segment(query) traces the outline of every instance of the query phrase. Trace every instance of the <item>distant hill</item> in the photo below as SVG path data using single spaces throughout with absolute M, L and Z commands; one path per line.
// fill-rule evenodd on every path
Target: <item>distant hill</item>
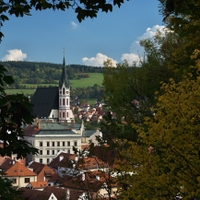
M 48 87 L 57 86 L 61 76 L 62 68 L 62 64 L 44 63 L 34 62 L 10 61 L 5 62 L 0 62 L 0 63 L 6 67 L 8 71 L 8 75 L 14 76 L 15 83 L 10 86 L 6 86 L 6 92 L 9 94 L 22 93 L 28 96 L 32 96 L 34 92 L 37 87 Z M 103 79 L 103 67 L 98 67 L 81 65 L 77 65 L 67 65 L 66 67 L 68 76 L 70 80 L 70 84 L 72 88 L 71 93 L 71 100 L 74 101 L 75 99 L 88 101 L 89 99 L 93 99 L 100 100 L 104 92 L 102 85 Z
M 1 62 L 1 64 L 5 66 L 8 70 L 8 74 L 13 76 L 15 80 L 15 84 L 17 85 L 24 84 L 52 84 L 57 83 L 57 82 L 60 78 L 62 70 L 62 64 L 45 63 L 41 62 L 36 62 L 14 61 L 7 61 L 5 62 Z M 66 66 L 69 79 L 74 80 L 76 80 L 82 78 L 87 78 L 87 73 L 100 73 L 104 72 L 102 67 L 98 67 L 81 65 L 77 65 L 73 64 L 74 65 L 68 65 Z

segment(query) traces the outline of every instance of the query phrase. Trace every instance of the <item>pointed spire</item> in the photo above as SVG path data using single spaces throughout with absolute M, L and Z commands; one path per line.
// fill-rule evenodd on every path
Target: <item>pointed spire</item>
M 65 63 L 65 48 L 63 48 L 63 66 L 67 65 Z
M 67 87 L 69 87 L 69 82 L 68 77 L 66 73 L 66 69 L 65 58 L 65 47 L 63 50 L 63 63 L 62 72 L 61 79 L 59 85 L 60 89 L 61 88 L 63 84 Z

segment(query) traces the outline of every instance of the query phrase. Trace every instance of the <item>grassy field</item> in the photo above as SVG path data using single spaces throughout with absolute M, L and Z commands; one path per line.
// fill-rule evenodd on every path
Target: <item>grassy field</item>
M 36 89 L 8 89 L 4 91 L 8 94 L 23 94 L 27 96 L 30 95 L 34 94 L 35 90 Z
M 103 74 L 101 73 L 86 73 L 89 74 L 89 78 L 85 78 L 74 80 L 70 80 L 70 84 L 72 88 L 83 87 L 94 86 L 92 85 L 97 84 L 101 86 L 103 81 Z M 27 87 L 32 88 L 34 89 L 7 89 L 6 92 L 7 94 L 11 94 L 22 93 L 25 95 L 30 95 L 34 94 L 36 88 L 42 86 L 46 86 L 48 87 L 49 85 L 54 86 L 58 86 L 58 84 L 26 84 L 22 84 L 25 85 Z
M 103 74 L 101 73 L 86 73 L 89 74 L 89 78 L 84 78 L 77 80 L 70 80 L 70 85 L 71 83 L 72 88 L 83 87 L 94 86 L 92 85 L 97 84 L 101 86 L 103 81 Z

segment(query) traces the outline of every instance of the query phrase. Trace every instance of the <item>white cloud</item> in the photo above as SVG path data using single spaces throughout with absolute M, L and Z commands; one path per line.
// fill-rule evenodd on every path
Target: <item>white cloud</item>
M 170 31 L 164 26 L 156 25 L 150 28 L 148 27 L 145 32 L 140 36 L 132 43 L 130 49 L 130 53 L 126 53 L 122 54 L 121 59 L 122 63 L 125 60 L 127 60 L 128 64 L 131 65 L 134 63 L 139 64 L 140 58 L 141 60 L 144 52 L 143 47 L 140 46 L 139 43 L 140 40 L 154 37 L 155 36 L 157 31 L 158 31 L 164 36 L 166 31 Z M 104 61 L 105 61 L 108 59 L 110 59 L 114 67 L 115 66 L 116 68 L 117 61 L 116 61 L 101 53 L 97 53 L 95 57 L 88 58 L 86 57 L 82 58 L 82 62 L 87 65 L 96 66 L 103 66 Z
M 146 30 L 146 32 L 141 36 L 139 36 L 137 41 L 135 42 L 139 44 L 139 41 L 143 39 L 146 39 L 151 38 L 155 36 L 158 30 L 164 37 L 166 30 L 169 30 L 164 26 L 156 25 L 151 28 L 148 27 Z
M 71 23 L 72 29 L 76 29 L 78 27 L 78 23 L 77 25 L 74 21 L 71 21 Z
M 112 64 L 112 65 L 116 67 L 117 61 L 116 61 L 109 57 L 101 53 L 97 53 L 95 57 L 88 58 L 86 57 L 82 58 L 82 62 L 86 65 L 95 66 L 103 66 L 104 62 L 108 60 L 108 59 L 111 60 Z
M 126 60 L 130 66 L 131 65 L 134 63 L 138 64 L 140 60 L 140 59 L 139 55 L 132 53 L 126 53 L 122 54 L 121 60 L 123 61 Z
M 152 27 L 148 27 L 145 32 L 134 41 L 131 45 L 130 50 L 130 54 L 123 54 L 121 59 L 126 59 L 130 65 L 132 61 L 132 60 L 137 62 L 138 60 L 139 62 L 139 57 L 140 55 L 141 59 L 144 52 L 143 46 L 142 48 L 139 43 L 141 41 L 139 40 L 151 38 L 155 36 L 157 31 L 158 31 L 164 36 L 166 31 L 169 30 L 164 26 L 156 25 Z
M 27 54 L 23 53 L 21 50 L 17 49 L 12 49 L 14 50 L 10 50 L 6 51 L 9 53 L 5 55 L 1 60 L 4 61 L 23 61 L 27 56 Z

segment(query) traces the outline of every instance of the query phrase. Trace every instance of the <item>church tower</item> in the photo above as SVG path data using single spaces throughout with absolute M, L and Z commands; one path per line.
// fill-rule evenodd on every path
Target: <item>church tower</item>
M 65 51 L 63 51 L 63 61 L 62 72 L 61 79 L 59 83 L 59 121 L 64 121 L 71 122 L 71 119 L 74 119 L 74 116 L 71 109 L 70 108 L 70 85 L 66 71 L 65 56 Z

